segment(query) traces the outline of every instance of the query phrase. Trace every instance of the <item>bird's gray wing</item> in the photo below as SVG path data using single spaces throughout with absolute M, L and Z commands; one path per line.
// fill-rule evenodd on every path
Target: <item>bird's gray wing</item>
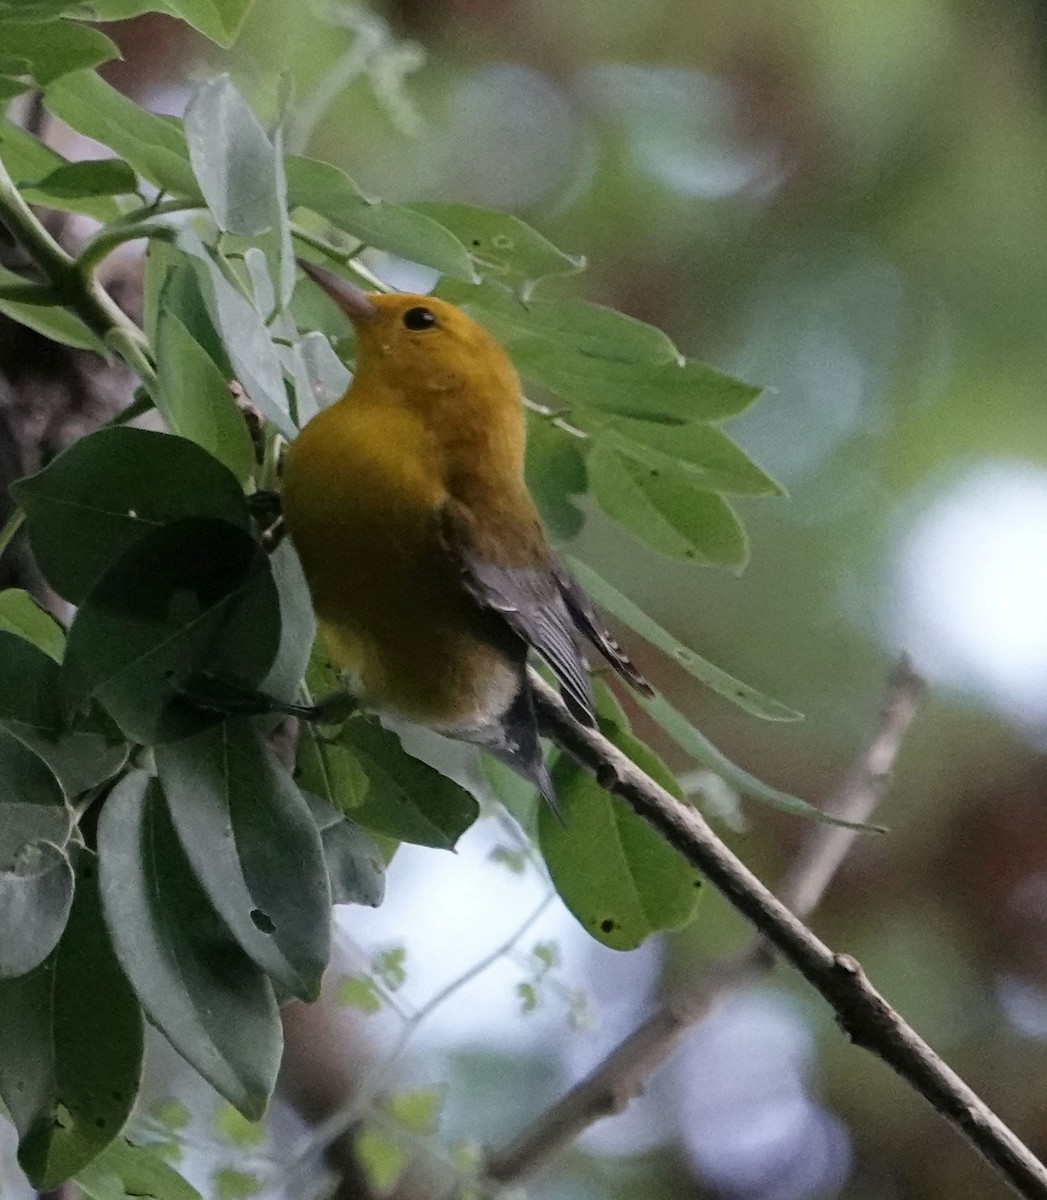
M 470 510 L 452 499 L 444 507 L 442 514 L 442 538 L 460 573 L 464 588 L 482 608 L 501 617 L 513 632 L 542 657 L 554 673 L 571 713 L 586 724 L 595 725 L 594 703 L 586 665 L 575 636 L 573 614 L 540 532 L 528 548 L 528 556 L 535 560 L 533 565 L 502 565 L 485 549 Z

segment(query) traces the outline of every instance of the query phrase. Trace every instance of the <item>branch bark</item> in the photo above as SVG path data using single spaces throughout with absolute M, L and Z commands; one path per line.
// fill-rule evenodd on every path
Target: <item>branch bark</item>
M 523 1178 L 568 1145 L 595 1121 L 622 1111 L 643 1088 L 647 1080 L 674 1052 L 678 1045 L 724 993 L 745 985 L 773 966 L 776 958 L 764 937 L 758 934 L 747 949 L 708 966 L 699 981 L 666 1000 L 588 1075 L 506 1146 L 488 1158 L 488 1175 L 499 1183 L 508 1183 Z M 879 721 L 869 746 L 826 805 L 826 812 L 856 824 L 869 820 L 884 793 L 900 746 L 917 710 L 923 684 L 904 656 L 892 672 L 885 690 Z M 857 831 L 838 826 L 816 825 L 789 870 L 778 898 L 802 918 L 814 910 L 857 837 Z
M 691 864 L 750 922 L 759 936 L 758 947 L 722 965 L 717 977 L 677 1007 L 668 1003 L 618 1048 L 619 1066 L 639 1084 L 704 1010 L 712 995 L 744 978 L 753 968 L 753 956 L 776 951 L 804 976 L 834 1009 L 838 1024 L 854 1043 L 871 1051 L 928 1100 L 1020 1195 L 1031 1200 L 1047 1200 L 1047 1169 L 1013 1132 L 893 1009 L 851 956 L 832 951 L 724 845 L 697 811 L 679 802 L 597 731 L 582 725 L 571 716 L 555 691 L 532 671 L 531 681 L 543 730 L 615 795 L 620 796 Z M 522 1138 L 488 1160 L 488 1176 L 499 1183 L 523 1176 L 548 1145 L 551 1152 L 591 1122 L 561 1110 L 564 1101 L 531 1128 L 529 1147 Z M 821 828 L 786 885 L 786 898 L 804 910 L 816 901 L 851 842 L 850 830 Z M 888 721 L 844 791 L 875 804 L 907 720 L 903 707 Z M 593 1090 L 582 1098 L 597 1117 L 618 1110 L 626 1090 L 617 1085 L 611 1089 Z M 576 1122 L 571 1134 L 562 1137 L 559 1126 L 568 1119 Z

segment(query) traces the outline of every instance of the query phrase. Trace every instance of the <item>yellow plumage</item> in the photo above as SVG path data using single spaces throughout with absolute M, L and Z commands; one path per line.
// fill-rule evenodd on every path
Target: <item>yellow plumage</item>
M 528 644 L 539 650 L 559 677 L 578 716 L 591 720 L 591 698 L 573 630 L 577 625 L 635 686 L 647 687 L 597 621 L 587 600 L 551 553 L 523 478 L 525 423 L 519 381 L 504 351 L 464 312 L 436 298 L 410 295 L 369 296 L 313 268 L 309 273 L 341 304 L 357 328 L 358 356 L 353 383 L 343 398 L 308 422 L 287 452 L 282 485 L 285 518 L 304 570 L 327 647 L 361 702 L 486 746 L 533 780 L 554 800 L 538 744 L 525 667 Z

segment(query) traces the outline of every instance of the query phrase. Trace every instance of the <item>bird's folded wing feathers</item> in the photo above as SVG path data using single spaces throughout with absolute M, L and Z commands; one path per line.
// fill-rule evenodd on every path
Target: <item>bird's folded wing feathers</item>
M 493 561 L 478 547 L 474 521 L 467 507 L 450 500 L 443 509 L 442 535 L 448 550 L 457 564 L 466 590 L 484 608 L 500 615 L 517 635 L 536 650 L 547 663 L 560 683 L 565 701 L 575 716 L 590 725 L 595 723 L 593 700 L 586 667 L 572 630 L 572 620 L 556 579 L 548 566 L 506 566 Z
M 506 566 L 493 561 L 476 545 L 475 524 L 468 509 L 453 500 L 444 506 L 442 536 L 460 571 L 465 588 L 481 606 L 502 616 L 512 630 L 543 657 L 560 683 L 565 702 L 576 717 L 588 724 L 595 724 L 594 703 L 586 665 L 574 634 L 577 628 L 628 682 L 645 694 L 652 694 L 650 687 L 605 628 L 586 594 L 549 550 L 543 547 L 534 566 Z

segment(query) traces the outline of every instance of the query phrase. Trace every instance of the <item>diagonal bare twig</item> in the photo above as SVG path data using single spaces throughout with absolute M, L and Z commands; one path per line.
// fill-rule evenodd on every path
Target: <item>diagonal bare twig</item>
M 490 1177 L 505 1184 L 530 1174 L 599 1119 L 622 1111 L 724 992 L 741 986 L 774 965 L 774 954 L 759 934 L 745 951 L 720 960 L 706 969 L 697 983 L 665 1001 L 582 1080 L 508 1144 L 489 1158 L 487 1168 Z M 916 713 L 923 685 L 904 656 L 890 674 L 873 740 L 826 806 L 829 813 L 860 824 L 869 819 L 885 792 L 897 753 Z M 806 916 L 816 907 L 857 836 L 856 831 L 839 826 L 817 825 L 812 831 L 786 876 L 779 898 L 799 916 Z
M 559 696 L 533 671 L 531 682 L 543 727 L 557 743 L 626 802 L 702 873 L 753 926 L 760 938 L 762 956 L 764 943 L 792 964 L 833 1007 L 839 1025 L 854 1043 L 875 1053 L 912 1087 L 926 1098 L 1020 1195 L 1031 1200 L 1047 1200 L 1047 1169 L 970 1087 L 910 1027 L 871 984 L 857 960 L 831 950 L 724 845 L 697 811 L 677 801 L 597 731 L 581 725 L 570 715 Z M 695 1019 L 688 1015 L 700 1000 L 692 995 L 677 1009 L 667 1004 L 619 1049 L 635 1063 L 648 1062 L 654 1049 L 674 1042 Z M 826 834 L 813 866 L 808 865 L 809 883 L 798 868 L 790 886 L 797 905 L 815 902 L 833 872 L 824 867 L 845 854 L 850 840 L 837 841 Z M 874 802 L 883 784 L 879 780 L 906 723 L 898 717 L 884 725 L 855 781 Z M 519 1178 L 529 1167 L 518 1141 L 489 1160 L 488 1173 L 495 1180 Z M 752 970 L 751 951 L 725 967 L 715 991 Z M 618 1104 L 617 1091 L 603 1094 L 609 1112 Z M 823 882 L 815 883 L 815 867 Z

